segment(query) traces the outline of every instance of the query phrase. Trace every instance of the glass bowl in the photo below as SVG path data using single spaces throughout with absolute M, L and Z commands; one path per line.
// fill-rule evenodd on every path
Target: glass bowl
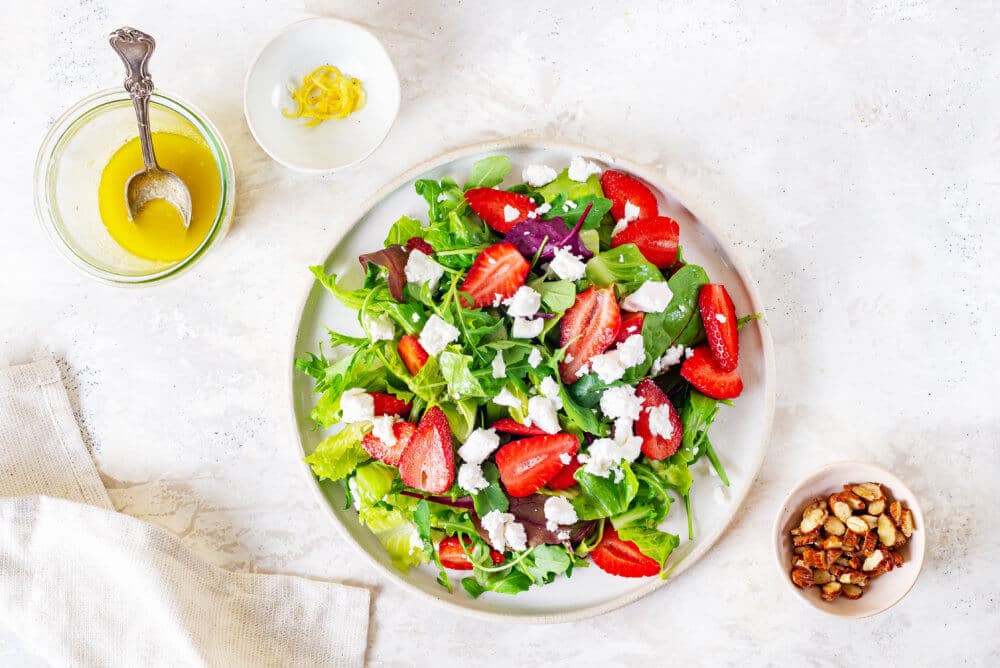
M 136 120 L 130 98 L 124 90 L 108 90 L 83 99 L 57 119 L 43 141 L 35 164 L 35 204 L 37 216 L 53 242 L 70 261 L 89 275 L 120 285 L 145 285 L 175 276 L 196 262 L 228 231 L 234 214 L 235 178 L 232 160 L 221 134 L 205 115 L 180 97 L 161 90 L 153 92 L 150 103 L 150 121 L 154 132 L 167 131 L 188 136 L 206 143 L 215 160 L 220 178 L 220 197 L 214 221 L 201 244 L 185 258 L 174 262 L 159 262 L 135 256 L 117 244 L 104 226 L 98 207 L 98 186 L 103 168 L 120 147 L 137 136 Z

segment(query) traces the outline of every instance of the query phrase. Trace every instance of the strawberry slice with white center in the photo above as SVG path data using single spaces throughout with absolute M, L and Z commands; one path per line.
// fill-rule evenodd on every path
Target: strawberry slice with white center
M 495 457 L 501 480 L 509 495 L 513 497 L 525 497 L 535 493 L 564 468 L 561 456 L 573 456 L 578 452 L 579 444 L 577 437 L 565 432 L 552 435 L 538 436 L 522 439 L 509 443 L 498 450 Z
M 494 305 L 498 299 L 503 300 L 510 298 L 523 285 L 530 270 L 530 265 L 513 244 L 506 242 L 502 242 L 488 247 L 479 253 L 460 288 L 473 299 L 471 307 L 478 308 Z M 462 301 L 466 308 L 470 306 L 468 299 L 463 297 Z
M 601 541 L 591 553 L 591 558 L 600 569 L 610 574 L 623 577 L 646 577 L 658 575 L 660 571 L 659 564 L 653 559 L 643 554 L 634 542 L 622 540 L 611 524 L 606 523 Z
M 709 349 L 705 344 L 694 349 L 693 353 L 682 365 L 680 373 L 682 377 L 689 381 L 696 389 L 707 396 L 717 399 L 731 399 L 740 395 L 743 388 L 743 382 L 737 371 L 726 371 L 719 366 Z
M 635 244 L 642 255 L 650 262 L 661 269 L 669 267 L 675 263 L 677 258 L 679 241 L 679 225 L 671 218 L 657 216 L 634 221 L 613 236 L 611 240 L 611 247 L 617 247 L 627 243 Z
M 560 375 L 564 384 L 571 384 L 579 380 L 577 373 L 584 365 L 588 365 L 593 357 L 602 353 L 617 339 L 621 325 L 621 316 L 613 287 L 599 288 L 593 286 L 577 295 L 574 305 L 566 311 L 560 323 L 560 346 L 567 346 L 565 358 L 560 364 Z
M 490 227 L 496 231 L 505 234 L 516 224 L 522 222 L 528 218 L 528 214 L 536 208 L 534 203 L 528 196 L 491 188 L 474 188 L 465 192 L 465 198 L 472 210 Z
M 725 287 L 720 284 L 706 284 L 701 287 L 698 302 L 709 348 L 720 368 L 725 371 L 733 371 L 738 367 L 739 344 L 738 324 L 734 304 Z
M 401 456 L 416 430 L 417 426 L 413 423 L 400 421 L 392 425 L 392 430 L 396 440 L 394 444 L 387 444 L 372 433 L 366 434 L 362 441 L 362 446 L 365 451 L 374 458 L 386 464 L 393 466 L 398 466 Z
M 630 204 L 629 209 L 633 220 L 654 217 L 658 215 L 658 207 L 656 198 L 652 191 L 643 183 L 634 177 L 619 171 L 607 170 L 601 175 L 601 185 L 605 196 L 612 201 L 611 215 L 616 222 L 626 218 L 626 203 Z
M 439 407 L 433 406 L 425 413 L 400 458 L 399 469 L 402 481 L 410 487 L 434 494 L 445 493 L 453 483 L 455 471 L 455 459 L 451 431 L 445 415 Z
M 641 452 L 652 460 L 662 460 L 675 454 L 681 445 L 683 430 L 682 422 L 678 413 L 665 393 L 649 378 L 641 381 L 636 388 L 636 393 L 643 401 L 639 417 L 635 424 L 635 434 L 642 438 Z

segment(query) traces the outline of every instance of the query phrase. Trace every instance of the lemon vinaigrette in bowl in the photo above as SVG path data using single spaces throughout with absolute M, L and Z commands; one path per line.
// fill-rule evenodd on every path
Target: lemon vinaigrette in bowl
M 125 186 L 129 178 L 144 166 L 138 137 L 127 142 L 116 151 L 103 169 L 98 188 L 98 201 L 100 216 L 109 234 L 122 248 L 139 257 L 156 262 L 177 262 L 191 255 L 200 245 L 211 229 L 218 207 L 221 183 L 214 156 L 206 144 L 191 137 L 173 132 L 153 132 L 152 137 L 156 156 L 162 167 L 177 174 L 189 189 L 192 201 L 191 225 L 186 228 L 177 209 L 164 200 L 155 200 L 148 203 L 133 220 L 129 215 L 125 194 Z

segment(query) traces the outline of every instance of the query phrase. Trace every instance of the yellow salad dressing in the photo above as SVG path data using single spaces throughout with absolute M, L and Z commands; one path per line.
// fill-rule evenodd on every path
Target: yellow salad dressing
M 184 135 L 168 132 L 153 132 L 152 137 L 156 158 L 160 166 L 177 174 L 189 189 L 192 202 L 191 224 L 185 229 L 179 212 L 165 201 L 157 200 L 148 203 L 140 212 L 134 221 L 129 218 L 125 194 L 126 183 L 133 173 L 144 168 L 138 137 L 131 140 L 114 153 L 102 172 L 98 192 L 99 211 L 104 224 L 115 241 L 134 255 L 154 261 L 175 262 L 189 256 L 202 242 L 210 230 L 218 210 L 221 186 L 216 160 L 206 144 Z

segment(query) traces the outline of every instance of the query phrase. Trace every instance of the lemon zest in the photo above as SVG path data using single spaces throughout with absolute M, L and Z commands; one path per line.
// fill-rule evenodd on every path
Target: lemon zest
M 285 117 L 294 119 L 301 118 L 309 119 L 305 126 L 313 127 L 326 120 L 334 118 L 345 118 L 365 105 L 366 95 L 360 79 L 344 75 L 337 67 L 330 65 L 321 65 L 304 77 L 299 87 L 289 86 L 289 92 L 296 105 L 294 112 L 283 108 L 282 113 Z

